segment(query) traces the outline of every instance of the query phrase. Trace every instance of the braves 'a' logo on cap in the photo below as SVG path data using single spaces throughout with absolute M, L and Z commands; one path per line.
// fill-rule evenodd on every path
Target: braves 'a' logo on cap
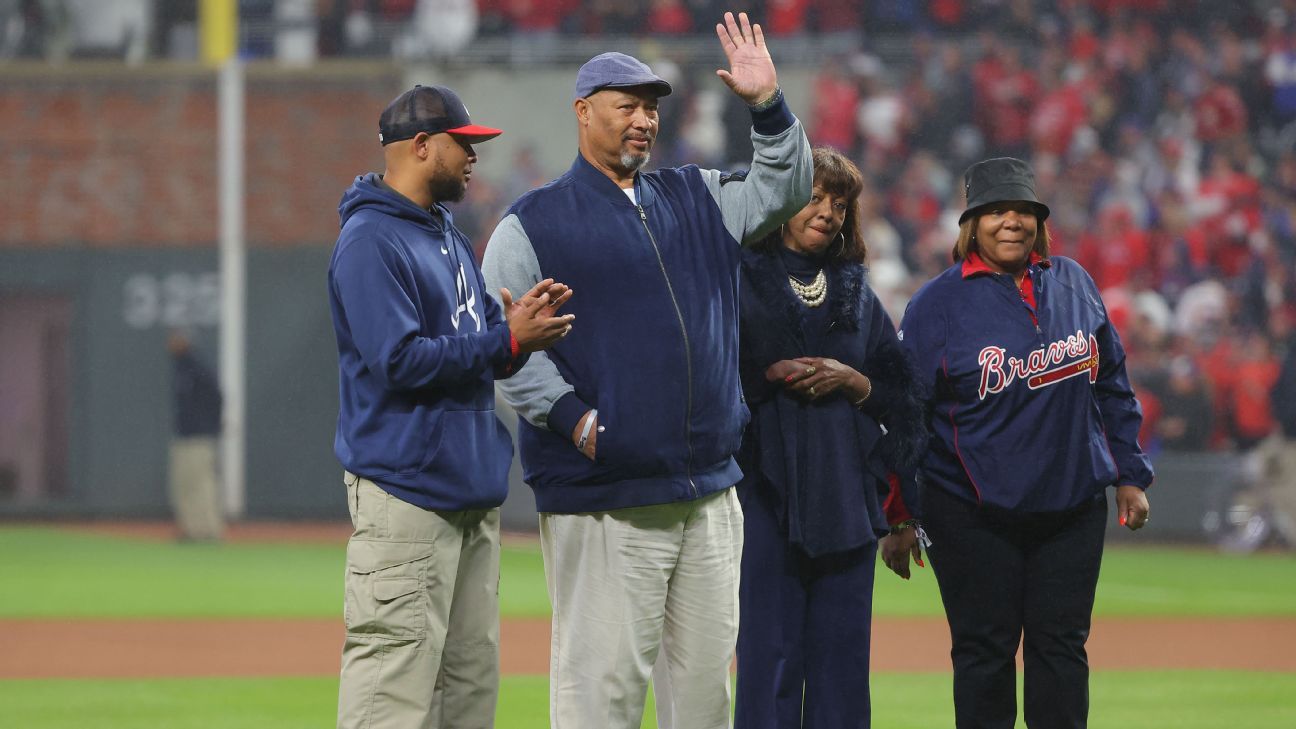
M 1075 334 L 1033 351 L 1025 358 L 1008 357 L 1004 348 L 992 345 L 983 348 L 978 357 L 981 373 L 978 396 L 983 399 L 989 394 L 997 394 L 1017 380 L 1024 380 L 1032 391 L 1081 375 L 1087 375 L 1091 384 L 1096 381 L 1099 364 L 1098 346 L 1095 337 L 1078 330 Z

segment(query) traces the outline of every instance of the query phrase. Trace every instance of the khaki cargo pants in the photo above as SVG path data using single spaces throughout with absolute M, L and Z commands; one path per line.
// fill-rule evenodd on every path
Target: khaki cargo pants
M 345 479 L 354 532 L 347 549 L 344 616 L 346 635 L 342 658 L 338 721 L 339 729 L 471 729 L 493 727 L 499 679 L 499 509 L 453 512 L 430 511 L 409 504 L 386 493 L 369 480 L 347 473 Z
M 216 540 L 222 538 L 224 519 L 219 480 L 217 476 L 217 455 L 219 440 L 211 436 L 174 437 L 170 446 L 168 489 L 171 506 L 182 538 L 190 540 Z

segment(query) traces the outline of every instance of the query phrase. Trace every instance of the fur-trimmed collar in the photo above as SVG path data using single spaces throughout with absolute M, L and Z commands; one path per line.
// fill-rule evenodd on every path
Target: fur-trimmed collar
M 778 252 L 768 253 L 748 249 L 743 251 L 742 264 L 747 271 L 754 290 L 776 312 L 783 325 L 795 332 L 801 332 L 805 323 L 805 309 L 788 284 L 788 273 Z M 857 331 L 863 305 L 869 290 L 865 285 L 866 269 L 859 263 L 828 265 L 826 270 L 828 281 L 828 300 L 826 304 L 832 313 L 832 329 L 841 328 L 847 331 Z

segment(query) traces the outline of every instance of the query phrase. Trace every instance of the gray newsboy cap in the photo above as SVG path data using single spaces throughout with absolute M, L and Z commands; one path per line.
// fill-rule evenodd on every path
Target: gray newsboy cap
M 970 166 L 964 174 L 967 205 L 959 220 L 960 224 L 982 207 L 997 202 L 1024 201 L 1033 203 L 1037 209 L 1037 217 L 1041 223 L 1049 216 L 1050 209 L 1038 200 L 1035 190 L 1035 175 L 1027 162 L 1011 157 L 1000 157 L 980 161 Z
M 670 84 L 652 72 L 648 66 L 634 57 L 618 52 L 606 52 L 590 59 L 579 69 L 576 80 L 575 99 L 586 97 L 602 89 L 646 85 L 653 86 L 659 96 L 669 95 L 672 91 Z

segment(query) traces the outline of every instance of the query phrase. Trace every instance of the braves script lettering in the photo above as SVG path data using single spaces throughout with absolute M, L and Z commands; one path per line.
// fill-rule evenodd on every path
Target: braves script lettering
M 988 395 L 999 393 L 1018 379 L 1025 380 L 1030 389 L 1035 390 L 1080 375 L 1087 375 L 1091 384 L 1096 381 L 1099 358 L 1096 338 L 1091 334 L 1087 336 L 1081 330 L 1072 335 L 1030 352 L 1026 358 L 1008 357 L 1004 348 L 992 345 L 983 348 L 977 357 L 981 368 L 979 391 L 980 400 Z

